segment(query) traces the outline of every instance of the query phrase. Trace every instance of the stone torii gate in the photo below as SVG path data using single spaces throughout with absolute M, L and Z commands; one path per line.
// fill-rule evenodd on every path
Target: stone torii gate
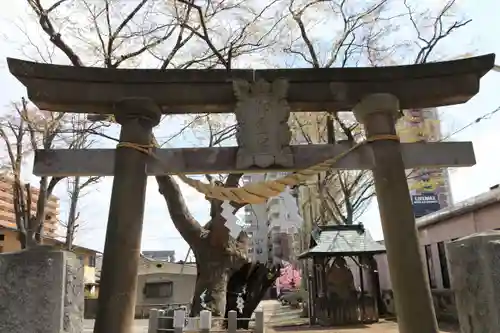
M 130 333 L 133 317 L 147 175 L 220 173 L 229 172 L 262 172 L 272 170 L 289 171 L 307 168 L 351 149 L 351 144 L 289 146 L 290 133 L 286 121 L 291 111 L 353 110 L 358 120 L 364 124 L 368 138 L 380 138 L 351 152 L 334 166 L 340 169 L 369 169 L 373 171 L 388 257 L 400 333 L 437 333 L 437 326 L 429 286 L 423 268 L 405 170 L 416 167 L 451 167 L 474 165 L 475 159 L 471 143 L 400 143 L 395 140 L 395 120 L 400 109 L 423 108 L 463 103 L 479 92 L 479 80 L 494 65 L 494 54 L 461 60 L 420 65 L 377 68 L 246 70 L 156 70 L 81 68 L 42 64 L 8 58 L 9 69 L 27 88 L 29 98 L 40 108 L 51 111 L 99 114 L 114 114 L 118 123 L 122 124 L 120 142 L 149 145 L 152 128 L 158 124 L 161 114 L 216 113 L 235 112 L 239 123 L 238 147 L 183 149 L 157 149 L 153 159 L 137 150 L 122 146 L 117 149 L 64 150 L 36 151 L 34 172 L 38 175 L 75 176 L 114 176 L 104 255 L 96 333 Z

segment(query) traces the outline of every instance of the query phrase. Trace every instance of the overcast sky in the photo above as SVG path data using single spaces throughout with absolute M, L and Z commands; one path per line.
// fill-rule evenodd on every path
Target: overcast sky
M 485 191 L 491 186 L 500 182 L 500 155 L 498 151 L 500 115 L 474 125 L 451 138 L 457 141 L 473 141 L 478 165 L 468 168 L 455 169 L 451 171 L 451 184 L 455 203 Z M 490 53 L 500 54 L 500 44 L 498 40 L 500 3 L 496 0 L 487 0 L 477 1 L 470 0 L 461 2 L 461 7 L 473 21 L 466 32 L 461 34 L 455 40 L 451 36 L 452 44 L 462 53 L 471 48 L 479 54 Z M 165 202 L 158 193 L 155 180 L 151 177 L 148 182 L 143 238 L 143 250 L 176 250 L 177 259 L 182 259 L 187 250 L 187 246 L 174 227 L 169 217 Z M 13 24 L 13 18 L 22 16 L 26 9 L 23 1 L 9 1 L 9 6 L 3 6 L 0 16 L 3 37 L 0 41 L 0 103 L 7 111 L 9 102 L 17 100 L 25 94 L 25 89 L 8 72 L 5 61 L 6 56 L 24 58 L 14 40 L 26 40 L 26 36 Z M 93 189 L 91 193 L 84 197 L 79 208 L 84 225 L 77 237 L 77 243 L 99 250 L 103 249 L 112 179 L 108 177 Z M 481 92 L 465 105 L 442 108 L 444 132 L 450 132 L 497 108 L 500 104 L 500 73 L 491 72 L 485 76 L 481 82 Z M 194 216 L 205 222 L 208 218 L 208 206 L 203 196 L 187 186 L 181 185 L 185 197 Z M 382 239 L 382 234 L 376 200 L 360 220 L 369 228 L 375 238 Z M 61 203 L 61 218 L 65 218 L 68 206 L 64 198 Z M 55 193 L 62 198 L 65 197 L 65 186 L 60 186 Z M 157 130 L 163 135 L 176 126 L 170 123 L 170 128 L 163 127 Z

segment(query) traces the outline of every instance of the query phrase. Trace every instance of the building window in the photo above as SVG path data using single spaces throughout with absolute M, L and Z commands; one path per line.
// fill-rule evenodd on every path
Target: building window
M 441 274 L 442 276 L 443 288 L 448 289 L 450 288 L 450 281 L 447 263 L 447 259 L 444 242 L 440 242 L 436 245 L 438 245 L 438 252 L 440 264 Z
M 5 235 L 1 234 L 0 235 L 0 241 L 4 241 L 5 239 Z
M 270 219 L 279 219 L 280 217 L 280 213 L 279 211 L 274 211 L 276 212 L 272 212 L 270 215 Z
M 432 250 L 431 245 L 425 245 L 425 252 L 427 268 L 428 275 L 430 286 L 431 288 L 435 289 L 436 287 L 435 274 L 432 257 Z
M 0 253 L 3 253 L 3 246 L 0 246 Z
M 166 282 L 148 283 L 146 283 L 144 289 L 144 293 L 146 298 L 164 298 L 171 297 L 173 292 L 173 283 L 170 281 Z
M 91 267 L 96 267 L 96 257 L 94 255 L 90 255 L 88 258 L 88 266 Z

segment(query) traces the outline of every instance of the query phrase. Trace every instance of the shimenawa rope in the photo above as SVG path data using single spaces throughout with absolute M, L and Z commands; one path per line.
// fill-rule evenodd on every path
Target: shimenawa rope
M 263 203 L 269 198 L 276 196 L 283 192 L 287 186 L 293 186 L 298 184 L 312 176 L 328 170 L 344 157 L 361 146 L 374 141 L 387 140 L 400 141 L 397 135 L 388 134 L 374 136 L 355 144 L 349 149 L 336 156 L 303 170 L 288 175 L 279 179 L 263 182 L 250 183 L 242 187 L 225 187 L 204 183 L 198 180 L 190 178 L 183 174 L 176 174 L 182 181 L 206 196 L 224 201 L 227 200 L 241 203 L 254 204 Z M 146 145 L 142 145 L 129 142 L 121 142 L 116 146 L 135 149 L 152 157 L 163 164 L 163 162 L 156 155 L 152 149 L 160 147 L 153 137 L 153 143 Z

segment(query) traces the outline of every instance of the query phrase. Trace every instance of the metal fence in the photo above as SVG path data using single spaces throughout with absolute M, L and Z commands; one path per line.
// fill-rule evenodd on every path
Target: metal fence
M 223 318 L 212 318 L 211 312 L 206 310 L 202 310 L 199 317 L 186 317 L 186 310 L 174 310 L 173 316 L 168 316 L 164 310 L 152 309 L 149 315 L 148 333 L 183 333 L 190 332 L 211 333 L 216 332 L 239 333 L 264 333 L 264 318 L 262 310 L 256 310 L 254 313 L 254 318 L 237 318 L 237 311 L 229 311 L 227 319 Z M 238 321 L 250 321 L 249 329 L 238 329 Z M 222 328 L 227 326 L 227 330 Z

